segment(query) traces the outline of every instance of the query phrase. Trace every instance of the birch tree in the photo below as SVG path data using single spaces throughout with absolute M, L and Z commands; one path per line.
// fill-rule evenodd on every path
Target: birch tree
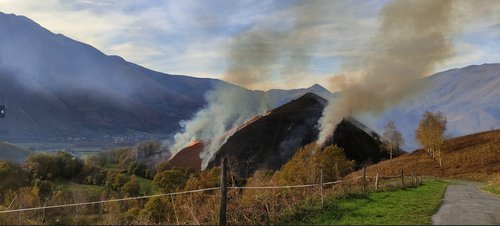
M 402 145 L 404 145 L 405 141 L 403 137 L 396 127 L 393 121 L 392 120 L 388 122 L 388 123 L 384 128 L 383 138 L 384 138 L 386 146 L 390 154 L 390 160 L 391 158 L 392 160 L 394 151 L 398 151 Z
M 436 156 L 436 152 L 440 163 L 440 167 L 442 167 L 441 147 L 444 140 L 444 133 L 446 129 L 446 125 L 447 121 L 445 116 L 440 112 L 433 113 L 428 111 L 426 111 L 423 115 L 416 130 L 416 137 L 418 142 L 427 150 L 428 154 L 434 158 L 435 160 Z

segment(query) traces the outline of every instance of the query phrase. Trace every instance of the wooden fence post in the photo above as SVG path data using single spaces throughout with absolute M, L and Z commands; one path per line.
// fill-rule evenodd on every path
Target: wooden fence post
M 367 166 L 363 167 L 363 174 L 362 181 L 363 191 L 367 190 L 366 189 L 366 167 Z
M 401 186 L 403 189 L 404 185 L 404 173 L 402 169 L 401 171 Z
M 323 169 L 320 169 L 320 186 L 321 202 L 321 206 L 323 209 L 324 202 L 323 187 Z
M 226 179 L 227 175 L 226 171 L 227 165 L 225 157 L 223 157 L 221 161 L 221 165 L 220 184 L 220 210 L 219 221 L 219 225 L 227 225 L 226 210 L 227 212 L 227 192 Z
M 375 189 L 377 192 L 378 188 L 378 182 L 379 174 L 377 171 L 375 179 Z

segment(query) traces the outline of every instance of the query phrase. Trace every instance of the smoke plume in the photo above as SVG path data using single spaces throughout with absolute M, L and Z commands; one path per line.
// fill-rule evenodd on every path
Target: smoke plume
M 384 6 L 379 14 L 380 25 L 377 32 L 370 42 L 373 50 L 360 60 L 355 60 L 346 64 L 343 72 L 334 78 L 332 82 L 341 81 L 339 88 L 343 91 L 339 97 L 331 100 L 324 110 L 323 115 L 319 121 L 320 133 L 317 143 L 322 144 L 330 138 L 336 126 L 345 117 L 358 112 L 378 113 L 388 106 L 398 102 L 418 89 L 420 83 L 418 79 L 429 74 L 434 70 L 436 65 L 453 56 L 453 41 L 451 36 L 454 35 L 452 20 L 453 1 L 418 0 L 410 1 L 393 1 Z M 351 76 L 354 70 L 355 75 Z
M 319 31 L 312 33 L 309 29 L 312 25 L 317 24 L 322 15 L 327 15 L 323 2 L 317 1 L 300 2 L 282 13 L 290 16 L 279 18 L 265 18 L 261 25 L 250 29 L 234 37 L 228 47 L 227 56 L 228 67 L 222 79 L 247 88 L 257 89 L 268 88 L 261 85 L 271 80 L 295 81 L 294 76 L 301 76 L 307 70 L 310 58 L 310 53 L 320 35 Z M 191 120 L 181 123 L 182 130 L 174 136 L 170 149 L 174 154 L 192 142 L 198 140 L 206 142 L 205 151 L 201 154 L 202 162 L 202 168 L 205 168 L 212 157 L 232 134 L 243 124 L 253 116 L 265 113 L 269 108 L 275 104 L 270 102 L 263 93 L 254 93 L 236 86 L 222 84 L 206 95 L 207 106 L 195 114 Z M 282 24 L 281 29 L 276 30 L 276 21 Z M 287 79 L 282 79 L 285 75 Z

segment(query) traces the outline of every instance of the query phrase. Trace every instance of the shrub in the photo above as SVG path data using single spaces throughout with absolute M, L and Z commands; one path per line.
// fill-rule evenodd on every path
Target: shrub
M 128 182 L 129 181 L 128 177 L 124 174 L 117 171 L 108 171 L 106 178 L 106 185 L 112 189 L 118 191 L 124 186 L 124 184 Z
M 140 214 L 150 224 L 156 224 L 173 223 L 171 219 L 173 219 L 173 211 L 171 207 L 171 204 L 169 200 L 163 197 L 154 197 L 150 198 L 141 211 Z
M 153 183 L 164 192 L 168 193 L 184 187 L 187 181 L 187 178 L 183 172 L 178 170 L 169 170 L 161 172 L 160 172 L 156 174 L 153 180 Z

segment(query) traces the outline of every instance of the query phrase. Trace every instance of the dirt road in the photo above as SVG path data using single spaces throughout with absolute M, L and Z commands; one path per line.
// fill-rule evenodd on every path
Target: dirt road
M 445 195 L 443 203 L 438 211 L 432 218 L 432 225 L 500 225 L 500 197 L 486 193 L 479 188 L 482 184 L 476 182 L 462 181 L 452 181 L 459 184 L 448 186 Z

